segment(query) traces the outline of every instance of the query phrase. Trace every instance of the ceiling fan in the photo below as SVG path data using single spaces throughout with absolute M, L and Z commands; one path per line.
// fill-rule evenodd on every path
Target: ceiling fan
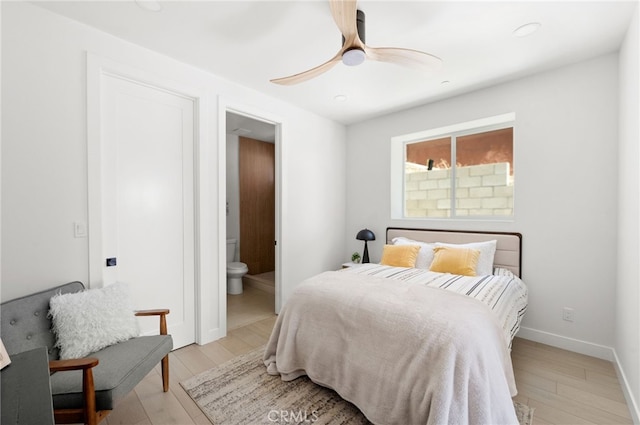
M 370 47 L 365 44 L 365 13 L 357 9 L 356 0 L 329 0 L 331 13 L 335 22 L 343 36 L 343 43 L 342 47 L 335 56 L 326 62 L 312 69 L 291 76 L 270 80 L 274 83 L 284 85 L 290 85 L 307 81 L 328 71 L 341 61 L 346 65 L 353 66 L 361 64 L 366 59 L 397 64 L 409 67 L 429 70 L 433 70 L 441 65 L 441 59 L 430 54 L 416 50 L 402 48 L 384 47 Z

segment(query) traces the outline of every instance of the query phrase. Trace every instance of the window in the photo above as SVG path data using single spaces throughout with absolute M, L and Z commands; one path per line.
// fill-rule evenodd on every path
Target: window
M 504 115 L 398 137 L 392 139 L 392 218 L 410 219 L 419 218 L 512 218 L 514 201 L 513 129 L 515 117 L 513 113 Z

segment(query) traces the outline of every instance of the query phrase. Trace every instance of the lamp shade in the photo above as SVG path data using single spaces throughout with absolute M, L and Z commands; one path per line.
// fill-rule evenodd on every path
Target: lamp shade
M 365 228 L 365 229 L 359 231 L 356 237 L 357 240 L 371 241 L 375 240 L 375 236 L 373 232 L 370 230 Z
M 370 262 L 368 252 L 367 241 L 371 241 L 375 240 L 375 236 L 373 232 L 370 230 L 365 228 L 365 229 L 359 231 L 357 235 L 356 234 L 356 239 L 365 241 L 364 248 L 363 257 L 362 255 L 363 261 L 361 262 L 365 263 L 369 263 Z

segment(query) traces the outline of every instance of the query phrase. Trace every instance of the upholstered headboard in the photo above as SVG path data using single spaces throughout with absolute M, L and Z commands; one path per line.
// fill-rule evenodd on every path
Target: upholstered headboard
M 426 242 L 461 243 L 478 242 L 492 240 L 497 240 L 497 246 L 494 261 L 494 267 L 502 267 L 510 270 L 516 275 L 521 277 L 521 266 L 522 236 L 520 233 L 498 232 L 465 231 L 461 231 L 426 229 L 417 229 L 389 227 L 386 232 L 386 240 L 388 244 L 396 237 L 403 237 L 418 241 Z

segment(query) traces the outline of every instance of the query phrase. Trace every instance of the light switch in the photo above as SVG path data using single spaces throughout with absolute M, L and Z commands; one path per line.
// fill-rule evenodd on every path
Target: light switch
M 87 228 L 86 223 L 82 222 L 74 222 L 74 236 L 77 238 L 83 238 L 87 237 Z

